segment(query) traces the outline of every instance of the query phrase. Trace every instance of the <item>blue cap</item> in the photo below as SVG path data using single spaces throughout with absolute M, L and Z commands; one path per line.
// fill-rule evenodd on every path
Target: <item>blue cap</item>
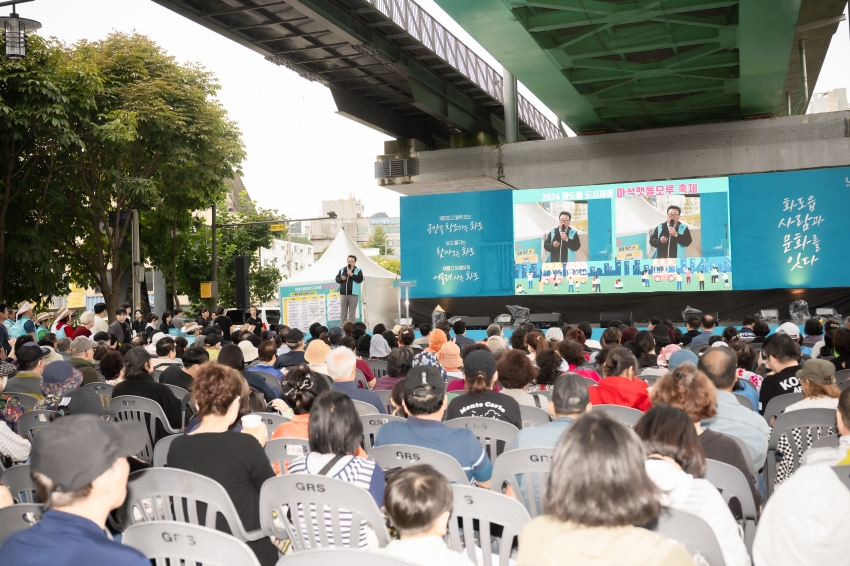
M 73 377 L 74 373 L 74 367 L 69 362 L 63 361 L 54 361 L 45 367 L 42 376 L 42 380 L 47 383 L 61 383 Z
M 681 349 L 673 354 L 668 361 L 668 367 L 671 371 L 677 369 L 682 363 L 689 363 L 695 367 L 697 367 L 699 359 L 696 354 L 689 350 Z

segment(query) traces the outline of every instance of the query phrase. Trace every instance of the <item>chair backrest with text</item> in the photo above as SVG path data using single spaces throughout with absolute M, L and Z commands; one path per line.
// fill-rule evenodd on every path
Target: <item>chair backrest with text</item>
M 211 528 L 171 521 L 161 521 L 154 523 L 137 524 L 127 529 L 122 538 L 122 544 L 136 549 L 156 564 L 166 564 L 166 559 L 173 565 L 195 566 L 201 564 L 205 566 L 229 566 L 233 565 L 260 566 L 257 556 L 246 543 L 234 537 Z
M 277 413 L 263 412 L 255 412 L 249 414 L 259 416 L 267 428 L 269 439 L 271 437 L 279 425 L 290 422 L 290 419 L 283 416 Z
M 300 438 L 288 437 L 284 437 L 271 440 L 267 442 L 264 448 L 266 454 L 270 462 L 274 468 L 284 474 L 288 469 L 288 463 L 297 458 L 304 456 L 310 451 L 309 444 L 309 440 Z
M 475 564 L 481 563 L 476 556 L 477 552 L 481 553 L 484 564 L 509 566 L 514 548 L 518 545 L 518 537 L 523 528 L 531 519 L 525 507 L 514 499 L 505 495 L 475 487 L 452 484 L 454 504 L 449 522 L 449 545 L 451 549 L 465 554 Z M 483 541 L 479 546 L 473 543 L 477 540 Z M 494 554 L 498 554 L 497 562 Z
M 465 417 L 447 420 L 444 424 L 451 428 L 467 428 L 477 437 L 482 445 L 488 452 L 490 460 L 494 462 L 497 458 L 511 443 L 519 430 L 513 425 L 506 422 L 484 417 Z
M 491 490 L 501 494 L 506 484 L 510 486 L 515 498 L 523 504 L 533 519 L 541 514 L 549 476 L 554 449 L 538 447 L 510 450 L 501 454 L 494 463 L 493 472 L 491 480 Z M 532 488 L 530 492 L 528 486 Z
M 386 414 L 368 414 L 359 416 L 363 427 L 364 433 L 362 445 L 364 450 L 370 454 L 380 427 L 389 422 L 403 422 L 407 420 L 402 417 Z
M 452 483 L 463 485 L 468 485 L 469 481 L 460 463 L 451 456 L 442 452 L 422 447 L 402 444 L 386 445 L 373 448 L 369 455 L 381 468 L 386 474 L 398 469 L 420 464 L 429 464 L 448 479 Z
M 136 396 L 120 396 L 112 399 L 108 406 L 109 410 L 115 412 L 119 421 L 136 423 L 146 431 L 148 440 L 145 447 L 136 456 L 147 463 L 151 463 L 153 458 L 153 448 L 156 437 L 157 424 L 161 424 L 167 435 L 178 434 L 179 430 L 172 429 L 161 406 L 156 402 L 150 399 Z
M 390 540 L 382 515 L 370 493 L 361 487 L 335 478 L 306 474 L 292 474 L 274 477 L 263 483 L 260 495 L 260 520 L 263 533 L 281 540 L 290 539 L 295 552 L 332 546 L 356 548 L 366 525 L 371 526 L 380 547 L 386 546 Z M 322 516 L 317 516 L 317 509 L 323 509 Z M 310 513 L 311 517 L 307 518 L 305 513 Z
M 144 469 L 133 473 L 129 476 L 126 500 L 109 520 L 117 530 L 122 531 L 135 524 L 152 522 L 171 521 L 215 528 L 217 516 L 222 516 L 233 535 L 243 541 L 257 541 L 264 536 L 260 530 L 246 531 L 228 494 L 220 484 L 208 477 L 180 469 L 164 467 Z

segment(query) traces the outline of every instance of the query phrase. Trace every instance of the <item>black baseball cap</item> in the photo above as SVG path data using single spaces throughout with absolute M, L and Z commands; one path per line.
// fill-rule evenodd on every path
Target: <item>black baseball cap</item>
M 551 399 L 555 407 L 562 410 L 579 412 L 584 411 L 589 401 L 589 393 L 588 386 L 583 376 L 573 373 L 565 373 L 558 376 L 554 382 Z
M 98 415 L 115 415 L 116 413 L 105 408 L 99 394 L 92 387 L 80 387 L 68 391 L 61 395 L 57 403 L 57 412 L 63 415 L 78 415 L 83 414 Z
M 36 361 L 50 353 L 48 348 L 39 346 L 33 342 L 27 342 L 19 347 L 15 353 L 17 359 L 24 364 L 29 364 Z
M 64 492 L 69 493 L 84 487 L 108 470 L 118 458 L 131 456 L 141 451 L 147 442 L 147 435 L 144 428 L 135 423 L 109 423 L 95 415 L 82 414 L 61 419 L 61 424 L 53 423 L 45 427 L 33 440 L 31 462 L 32 471 L 41 473 L 49 478 Z
M 126 365 L 133 365 L 139 367 L 143 366 L 154 357 L 143 347 L 139 346 L 135 346 L 128 351 L 124 356 L 124 361 Z
M 496 371 L 496 361 L 494 355 L 488 350 L 476 350 L 467 355 L 463 364 L 464 374 L 468 377 L 472 377 L 477 371 L 484 371 L 488 379 L 492 378 Z
M 344 330 L 340 327 L 331 327 L 328 332 L 328 336 L 332 338 L 335 337 L 343 337 L 345 334 Z
M 286 336 L 286 340 L 287 344 L 296 345 L 304 339 L 304 335 L 303 332 L 296 328 L 297 329 L 291 329 Z
M 428 397 L 434 395 L 445 395 L 446 385 L 442 377 L 440 370 L 435 366 L 416 366 L 409 370 L 404 380 L 403 390 L 403 394 L 405 398 L 409 396 L 422 397 Z

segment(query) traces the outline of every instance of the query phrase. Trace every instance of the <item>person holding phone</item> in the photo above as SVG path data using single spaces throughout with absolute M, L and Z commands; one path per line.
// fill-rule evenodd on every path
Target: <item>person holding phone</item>
M 341 323 L 354 321 L 356 317 L 358 300 L 360 292 L 360 287 L 364 278 L 362 270 L 356 266 L 357 257 L 350 254 L 347 258 L 347 264 L 338 273 L 334 281 L 339 284 L 340 304 L 340 313 Z

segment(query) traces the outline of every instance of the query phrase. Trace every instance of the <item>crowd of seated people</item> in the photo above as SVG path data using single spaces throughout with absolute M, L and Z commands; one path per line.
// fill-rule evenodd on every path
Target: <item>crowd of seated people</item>
M 467 553 L 446 543 L 454 489 L 439 469 L 426 464 L 388 470 L 369 457 L 360 411 L 403 418 L 382 423 L 371 448 L 395 445 L 432 449 L 456 460 L 469 485 L 524 500 L 507 485 L 494 485 L 495 452 L 471 428 L 451 426 L 455 418 L 498 419 L 516 431 L 509 441 L 499 443 L 498 454 L 525 449 L 553 450 L 546 489 L 533 488 L 542 513 L 526 523 L 509 554 L 517 566 L 568 564 L 691 565 L 705 558 L 653 528 L 666 507 L 698 517 L 708 525 L 727 565 L 842 564 L 850 553 L 850 542 L 839 531 L 850 514 L 850 494 L 832 466 L 850 465 L 850 392 L 835 373 L 850 366 L 850 330 L 835 324 L 784 324 L 772 333 L 761 320 L 747 319 L 742 327 L 720 328 L 711 315 L 688 319 L 684 334 L 668 320 L 652 319 L 646 331 L 616 321 L 594 340 L 590 324 L 540 329 L 528 324 L 510 330 L 492 324 L 483 337 L 460 322 L 409 327 L 347 323 L 340 327 L 239 329 L 218 309 L 215 317 L 204 309 L 193 341 L 164 334 L 174 322 L 171 312 L 136 327 L 125 312 L 103 339 L 63 323 L 67 345 L 52 332 L 37 342 L 28 335 L 17 339 L 0 368 L 0 454 L 6 467 L 28 462 L 44 513 L 40 523 L 9 537 L 0 548 L 0 562 L 22 564 L 144 564 L 144 556 L 106 535 L 108 513 L 122 505 L 130 473 L 153 465 L 138 456 L 145 439 L 132 423 L 116 423 L 109 400 L 134 395 L 155 402 L 164 418 L 151 432 L 153 444 L 179 430 L 167 452 L 166 466 L 206 476 L 223 486 L 246 530 L 259 529 L 262 484 L 286 474 L 324 475 L 363 489 L 386 516 L 393 540 L 379 551 L 414 565 L 473 565 Z M 379 550 L 372 527 L 353 523 L 351 511 L 341 511 L 331 523 L 330 515 L 302 505 L 288 510 L 295 525 L 322 541 L 309 522 L 326 531 L 326 540 L 352 548 Z M 774 475 L 764 475 L 773 419 L 764 417 L 770 401 L 795 392 L 800 395 L 781 414 L 825 409 L 835 414 L 835 424 L 822 431 L 783 431 L 769 456 L 778 459 Z M 727 502 L 706 473 L 711 461 L 737 469 L 760 516 L 754 543 L 742 536 L 740 502 Z M 310 450 L 282 465 L 270 462 L 263 447 L 282 438 L 306 439 Z M 261 565 L 271 565 L 293 549 L 287 540 L 264 537 L 247 543 Z M 16 425 L 29 410 L 45 411 L 49 422 L 33 437 Z M 272 428 L 243 426 L 242 417 L 251 413 L 277 413 L 286 421 Z M 594 408 L 607 405 L 627 406 L 636 416 L 632 431 L 617 413 Z M 550 422 L 529 422 L 523 411 L 548 412 Z M 0 485 L 0 508 L 14 504 L 11 493 Z M 827 433 L 838 437 L 835 444 L 812 448 Z M 93 317 L 81 316 L 79 327 L 88 329 Z M 220 515 L 215 528 L 230 531 Z M 105 394 L 90 385 L 110 386 Z

